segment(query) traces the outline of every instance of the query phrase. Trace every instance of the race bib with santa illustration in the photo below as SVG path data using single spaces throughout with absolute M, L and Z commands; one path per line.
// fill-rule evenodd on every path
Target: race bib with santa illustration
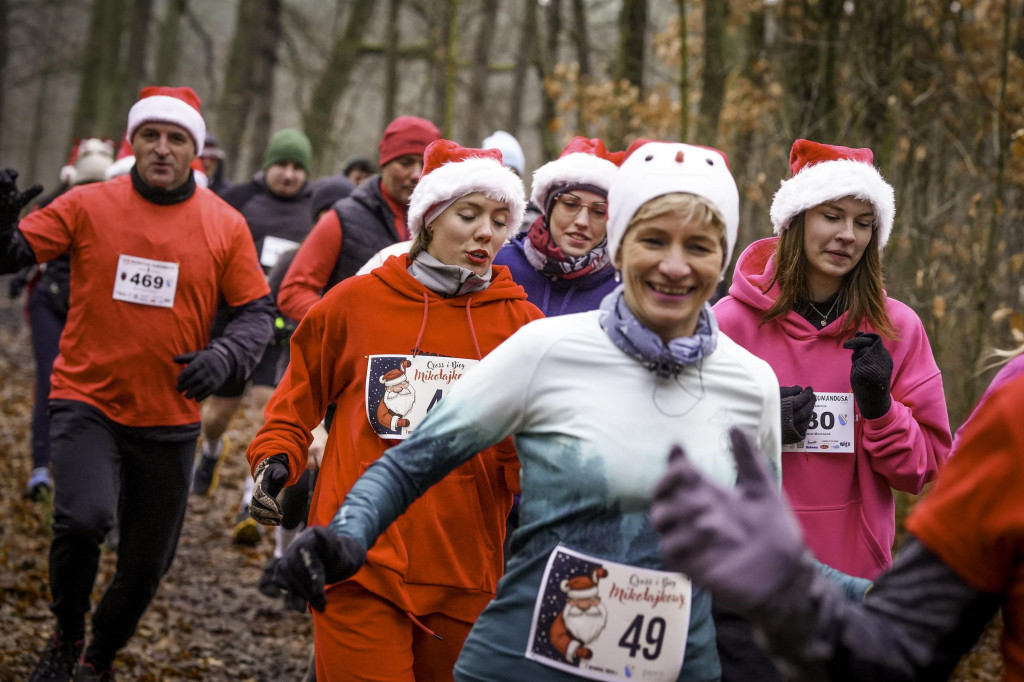
M 676 680 L 682 668 L 689 625 L 692 589 L 690 580 L 682 574 L 635 567 L 589 556 L 559 545 L 550 555 L 537 598 L 525 655 L 530 659 L 586 679 L 611 681 L 634 680 L 669 682 Z
M 411 433 L 443 396 L 478 360 L 433 356 L 391 355 L 370 355 L 368 359 L 365 402 L 367 416 L 371 426 L 381 438 L 397 440 L 408 438 Z

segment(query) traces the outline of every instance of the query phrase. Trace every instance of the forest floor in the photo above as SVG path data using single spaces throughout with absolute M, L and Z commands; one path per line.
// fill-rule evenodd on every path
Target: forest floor
M 260 416 L 248 410 L 238 413 L 227 435 L 233 446 L 222 467 L 220 486 L 211 498 L 192 496 L 175 561 L 130 643 L 116 659 L 119 680 L 153 682 L 184 680 L 301 680 L 306 671 L 312 638 L 310 616 L 287 609 L 281 600 L 268 599 L 256 590 L 256 583 L 273 549 L 273 533 L 267 533 L 257 548 L 232 546 L 230 532 L 248 469 L 241 449 L 258 427 Z M 48 606 L 47 557 L 52 506 L 23 499 L 23 487 L 30 471 L 30 431 L 34 366 L 28 329 L 19 307 L 6 299 L 6 283 L 0 282 L 0 367 L 0 535 L 0 682 L 26 679 L 54 624 Z M 952 679 L 958 682 L 1002 680 L 1002 661 L 998 644 L 999 624 L 994 624 L 964 661 Z M 94 596 L 94 604 L 113 573 L 116 555 L 104 551 Z

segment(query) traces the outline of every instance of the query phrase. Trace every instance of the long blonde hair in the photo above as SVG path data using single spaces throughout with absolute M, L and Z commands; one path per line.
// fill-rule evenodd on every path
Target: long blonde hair
M 841 330 L 842 335 L 850 334 L 867 321 L 882 338 L 895 339 L 898 333 L 886 311 L 886 296 L 884 290 L 884 274 L 877 242 L 877 229 L 873 229 L 871 237 L 858 264 L 844 276 L 840 286 L 839 297 L 840 307 L 848 311 Z M 804 248 L 805 212 L 796 216 L 777 242 L 774 258 L 775 274 L 764 293 L 771 289 L 776 282 L 779 286 L 779 295 L 775 302 L 764 314 L 762 324 L 783 316 L 795 308 L 798 303 L 811 300 L 807 282 L 807 258 Z

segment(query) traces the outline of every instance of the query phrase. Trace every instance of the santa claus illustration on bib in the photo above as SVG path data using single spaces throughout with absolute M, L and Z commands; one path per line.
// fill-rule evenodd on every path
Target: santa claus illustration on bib
M 607 611 L 600 598 L 597 582 L 608 575 L 608 571 L 602 567 L 598 567 L 588 575 L 581 575 L 566 579 L 560 583 L 561 590 L 566 593 L 566 605 L 553 622 L 550 629 L 550 642 L 568 662 L 573 663 L 592 658 L 593 652 L 588 646 L 597 639 L 607 624 Z
M 385 386 L 385 392 L 378 406 L 376 414 L 377 421 L 384 427 L 396 431 L 402 428 L 410 426 L 410 420 L 406 417 L 411 411 L 416 399 L 415 392 L 404 371 L 412 364 L 409 360 L 404 360 L 399 369 L 393 369 L 381 375 L 378 380 Z

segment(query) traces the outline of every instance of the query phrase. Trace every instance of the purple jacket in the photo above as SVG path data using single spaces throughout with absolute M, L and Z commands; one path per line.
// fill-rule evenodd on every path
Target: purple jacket
M 895 533 L 895 505 L 891 488 L 916 494 L 932 479 L 949 452 L 951 439 L 941 377 L 920 319 L 908 306 L 887 297 L 887 311 L 898 333 L 898 339 L 883 341 L 893 358 L 892 401 L 889 412 L 871 421 L 854 414 L 854 454 L 782 452 L 783 487 L 802 526 L 809 546 L 821 562 L 852 575 L 872 579 L 891 564 L 891 548 Z M 770 364 L 782 385 L 812 386 L 816 393 L 852 393 L 850 381 L 851 352 L 841 347 L 846 338 L 838 334 L 846 315 L 820 330 L 795 312 L 762 326 L 762 314 L 773 304 L 778 293 L 777 285 L 763 294 L 774 273 L 773 255 L 778 237 L 753 242 L 739 257 L 729 295 L 713 306 L 721 331 Z M 863 331 L 875 331 L 866 324 Z
M 540 273 L 528 261 L 523 251 L 523 244 L 526 237 L 524 233 L 502 248 L 495 258 L 494 264 L 507 266 L 510 270 L 514 281 L 525 289 L 529 302 L 540 308 L 546 317 L 596 310 L 604 297 L 616 287 L 613 266 L 576 279 L 552 279 Z

